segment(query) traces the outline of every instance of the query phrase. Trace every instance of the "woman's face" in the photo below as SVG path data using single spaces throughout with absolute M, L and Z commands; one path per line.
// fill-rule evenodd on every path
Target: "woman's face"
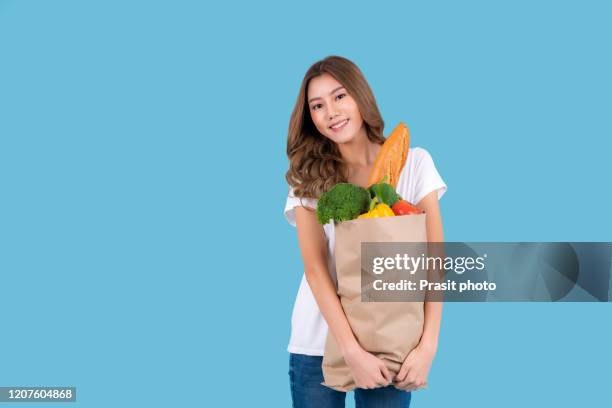
M 363 120 L 355 100 L 349 95 L 347 91 L 335 78 L 325 73 L 310 80 L 307 89 L 307 96 L 308 106 L 312 120 L 318 131 L 326 137 L 337 143 L 346 143 L 351 141 L 357 136 L 363 125 Z

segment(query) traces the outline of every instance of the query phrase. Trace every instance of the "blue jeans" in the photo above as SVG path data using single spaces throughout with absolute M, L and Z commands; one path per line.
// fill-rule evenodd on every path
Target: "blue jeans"
M 345 401 L 346 393 L 334 390 L 323 385 L 322 360 L 323 356 L 312 356 L 290 353 L 289 370 L 291 393 L 294 408 L 332 408 L 345 407 Z M 392 385 L 373 389 L 354 389 L 356 408 L 405 408 L 410 407 L 411 393 L 397 389 Z

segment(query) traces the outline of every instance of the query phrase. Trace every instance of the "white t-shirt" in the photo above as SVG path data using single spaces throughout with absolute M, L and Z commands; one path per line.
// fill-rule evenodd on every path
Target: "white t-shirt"
M 328 326 L 321 313 L 304 274 L 302 277 L 292 315 L 291 324 L 291 335 L 288 347 L 289 352 L 299 354 L 322 356 L 328 331 Z M 428 194 L 434 190 L 438 190 L 438 200 L 445 192 L 447 187 L 438 172 L 430 155 L 424 148 L 414 147 L 409 149 L 406 162 L 400 176 L 396 190 L 401 197 L 411 203 L 416 204 Z M 295 207 L 302 206 L 315 209 L 318 200 L 294 197 L 292 187 L 289 192 L 284 212 L 286 218 L 292 226 L 296 226 L 295 219 Z M 328 245 L 328 268 L 333 281 L 337 287 L 334 253 L 335 236 L 333 221 L 323 226 Z

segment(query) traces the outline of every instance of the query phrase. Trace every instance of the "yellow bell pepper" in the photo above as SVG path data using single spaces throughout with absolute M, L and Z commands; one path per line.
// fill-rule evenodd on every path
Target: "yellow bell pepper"
M 378 204 L 372 209 L 368 212 L 358 216 L 358 219 L 373 218 L 386 217 L 391 216 L 395 216 L 393 211 L 387 204 L 381 203 Z

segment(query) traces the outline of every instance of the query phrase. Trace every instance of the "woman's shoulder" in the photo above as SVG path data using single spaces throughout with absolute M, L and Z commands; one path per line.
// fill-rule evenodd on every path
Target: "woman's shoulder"
M 423 147 L 416 146 L 414 147 L 410 147 L 407 156 L 405 164 L 402 170 L 402 173 L 414 172 L 424 160 L 431 160 L 431 156 L 429 152 Z
M 401 172 L 397 187 L 398 193 L 413 203 L 419 202 L 422 197 L 434 189 L 440 189 L 439 198 L 446 190 L 446 185 L 437 171 L 436 166 L 431 155 L 427 149 L 416 146 L 410 148 L 405 165 Z
M 421 159 L 426 156 L 430 155 L 428 151 L 425 148 L 417 146 L 413 146 L 415 147 L 410 147 L 409 150 L 407 157 L 407 161 L 411 159 L 413 160 L 417 160 Z
M 404 166 L 401 171 L 399 181 L 405 183 L 403 187 L 406 188 L 410 185 L 414 184 L 416 178 L 422 177 L 424 171 L 426 172 L 430 162 L 432 161 L 431 156 L 427 149 L 417 146 L 410 147 Z

